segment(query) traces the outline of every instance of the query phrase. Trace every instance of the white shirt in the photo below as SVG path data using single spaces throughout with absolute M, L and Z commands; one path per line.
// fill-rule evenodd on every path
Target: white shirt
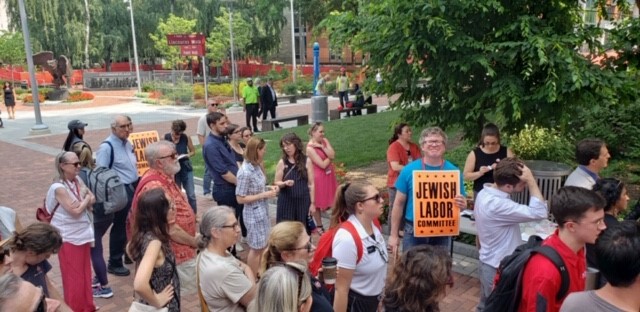
M 245 308 L 238 302 L 252 287 L 252 283 L 243 272 L 237 259 L 230 254 L 224 257 L 211 253 L 205 248 L 201 253 L 199 267 L 200 272 L 199 276 L 202 293 L 210 311 L 227 312 L 244 312 Z
M 85 211 L 79 217 L 75 217 L 70 214 L 60 204 L 55 212 L 51 221 L 51 225 L 55 227 L 60 232 L 63 242 L 69 243 L 75 245 L 82 245 L 87 243 L 94 242 L 94 235 L 93 222 L 89 216 L 89 212 Z M 50 214 L 58 203 L 55 197 L 55 191 L 59 188 L 65 188 L 71 198 L 76 198 L 76 195 L 64 184 L 60 182 L 55 182 L 50 187 L 47 193 L 45 205 Z M 78 182 L 78 188 L 82 187 L 83 183 L 80 178 L 77 178 Z
M 575 186 L 585 188 L 591 190 L 596 182 L 591 175 L 586 172 L 579 166 L 567 177 L 564 186 Z
M 198 121 L 196 133 L 197 135 L 201 135 L 206 140 L 211 130 L 207 124 L 206 118 L 207 114 L 203 115 L 203 117 L 202 115 Z
M 474 211 L 476 227 L 481 246 L 479 256 L 480 261 L 495 268 L 499 266 L 500 261 L 506 256 L 510 255 L 515 249 L 515 248 L 523 243 L 522 241 L 519 223 L 528 222 L 547 218 L 548 212 L 546 202 L 542 201 L 536 197 L 531 197 L 529 206 L 517 203 L 510 198 L 510 194 L 502 191 L 487 183 L 479 193 L 475 201 L 475 206 Z
M 354 270 L 350 288 L 362 295 L 367 296 L 373 296 L 381 294 L 385 283 L 387 268 L 388 255 L 386 245 L 384 238 L 378 228 L 372 224 L 375 240 L 368 235 L 363 227 L 355 216 L 351 215 L 347 221 L 352 222 L 362 241 L 363 249 L 362 257 L 359 263 L 357 261 L 357 249 L 352 235 L 346 229 L 339 229 L 336 233 L 332 246 L 333 257 L 338 260 L 338 267 L 348 269 Z M 374 252 L 369 253 L 367 249 L 372 249 Z

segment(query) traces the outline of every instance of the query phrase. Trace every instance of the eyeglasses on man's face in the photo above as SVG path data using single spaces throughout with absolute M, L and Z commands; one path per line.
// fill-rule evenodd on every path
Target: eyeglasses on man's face
M 69 165 L 73 165 L 75 167 L 79 167 L 81 163 L 79 162 L 68 162 L 70 163 L 65 163 L 63 164 Z
M 174 151 L 172 154 L 160 157 L 157 159 L 161 159 L 170 158 L 174 160 L 176 159 L 178 155 L 177 152 Z

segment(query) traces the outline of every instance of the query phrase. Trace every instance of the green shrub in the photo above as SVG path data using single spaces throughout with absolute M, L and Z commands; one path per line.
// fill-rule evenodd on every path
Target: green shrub
M 18 95 L 24 94 L 26 93 L 30 93 L 30 90 L 26 89 L 23 89 L 19 87 L 15 87 L 17 88 L 14 88 L 14 90 L 17 96 Z
M 335 94 L 337 86 L 335 82 L 333 81 L 331 82 L 327 82 L 325 85 L 325 89 L 328 95 L 332 95 Z
M 283 85 L 282 90 L 286 95 L 297 95 L 298 88 L 297 84 L 293 83 L 288 83 Z
M 196 99 L 204 99 L 204 85 L 198 84 L 197 84 L 193 86 L 193 98 Z
M 280 74 L 273 68 L 269 70 L 266 76 L 274 81 L 281 79 L 280 78 Z
M 526 125 L 519 133 L 507 136 L 508 145 L 517 156 L 524 160 L 544 160 L 560 162 L 567 162 L 573 159 L 574 145 L 567 138 L 562 136 L 556 130 L 540 127 Z
M 640 125 L 637 120 L 640 109 L 640 100 L 635 103 L 629 105 L 609 104 L 604 103 L 597 105 L 593 105 L 582 111 L 577 116 L 575 124 L 571 129 L 576 141 L 586 138 L 598 138 L 605 141 L 612 156 L 622 156 L 622 158 L 631 158 L 636 159 L 640 158 L 640 140 L 636 140 L 640 135 Z
M 279 79 L 274 79 L 277 80 L 281 80 L 288 79 L 290 74 L 289 70 L 288 69 L 283 67 L 280 73 L 280 75 Z
M 305 94 L 311 94 L 313 90 L 313 82 L 302 79 L 300 79 L 296 81 L 297 89 L 300 93 Z

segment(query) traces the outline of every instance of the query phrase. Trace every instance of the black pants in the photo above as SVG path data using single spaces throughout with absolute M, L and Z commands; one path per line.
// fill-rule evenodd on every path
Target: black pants
M 246 125 L 248 128 L 252 128 L 254 132 L 258 131 L 257 124 L 257 119 L 259 108 L 258 109 L 258 104 L 254 103 L 250 104 L 246 104 L 245 106 L 246 116 Z M 253 124 L 253 128 L 251 127 L 250 122 L 251 120 Z
M 262 119 L 265 120 L 267 119 L 267 114 L 270 113 L 272 119 L 275 119 L 276 117 L 276 107 L 274 106 L 264 107 L 263 105 L 262 110 Z M 278 128 L 279 126 L 280 128 L 279 123 L 274 123 L 274 127 Z
M 347 312 L 364 312 L 377 311 L 378 305 L 380 300 L 380 296 L 365 296 L 358 293 L 350 289 L 348 295 L 348 299 Z
M 123 258 L 127 241 L 126 232 L 126 222 L 131 206 L 137 182 L 133 184 L 126 185 L 126 189 L 128 197 L 128 201 L 126 207 L 119 211 L 114 213 L 113 225 L 110 232 L 109 247 L 109 257 L 108 266 L 113 267 L 123 267 Z

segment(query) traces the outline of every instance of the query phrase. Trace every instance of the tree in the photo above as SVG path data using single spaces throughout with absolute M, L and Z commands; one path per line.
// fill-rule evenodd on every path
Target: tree
M 175 68 L 180 62 L 182 58 L 180 54 L 180 47 L 174 46 L 169 46 L 167 40 L 166 35 L 171 34 L 189 34 L 193 33 L 196 24 L 196 20 L 190 20 L 178 17 L 172 14 L 171 13 L 165 23 L 165 21 L 161 19 L 155 34 L 149 34 L 150 38 L 153 40 L 155 48 L 164 59 L 168 67 Z
M 637 71 L 620 71 L 610 67 L 601 68 L 579 53 L 579 48 L 585 46 L 593 53 L 600 53 L 602 48 L 596 39 L 603 30 L 582 25 L 579 3 L 573 0 L 541 1 L 520 0 L 450 1 L 373 0 L 362 4 L 357 15 L 350 11 L 333 14 L 324 21 L 324 30 L 330 34 L 330 40 L 346 38 L 353 49 L 369 55 L 368 67 L 371 75 L 380 68 L 385 78 L 385 91 L 389 94 L 401 94 L 395 106 L 403 109 L 403 117 L 417 124 L 436 124 L 443 127 L 460 126 L 468 137 L 475 137 L 485 121 L 496 121 L 510 131 L 521 129 L 526 123 L 552 127 L 570 127 L 573 115 L 582 108 L 605 102 L 624 105 L 640 97 Z M 429 99 L 429 105 L 419 105 L 422 98 Z
M 24 47 L 24 39 L 21 33 L 16 32 L 12 33 L 4 32 L 6 33 L 0 33 L 0 62 L 4 64 L 8 64 L 11 69 L 12 83 L 13 85 L 13 66 L 16 65 L 23 64 L 26 60 L 26 56 Z
M 224 61 L 230 57 L 230 42 L 229 19 L 229 11 L 225 8 L 221 8 L 220 12 L 221 14 L 215 18 L 215 25 L 207 39 L 207 56 L 213 65 L 220 66 Z M 233 19 L 234 53 L 242 53 L 250 43 L 251 39 L 251 26 L 242 17 L 240 13 L 233 13 Z

